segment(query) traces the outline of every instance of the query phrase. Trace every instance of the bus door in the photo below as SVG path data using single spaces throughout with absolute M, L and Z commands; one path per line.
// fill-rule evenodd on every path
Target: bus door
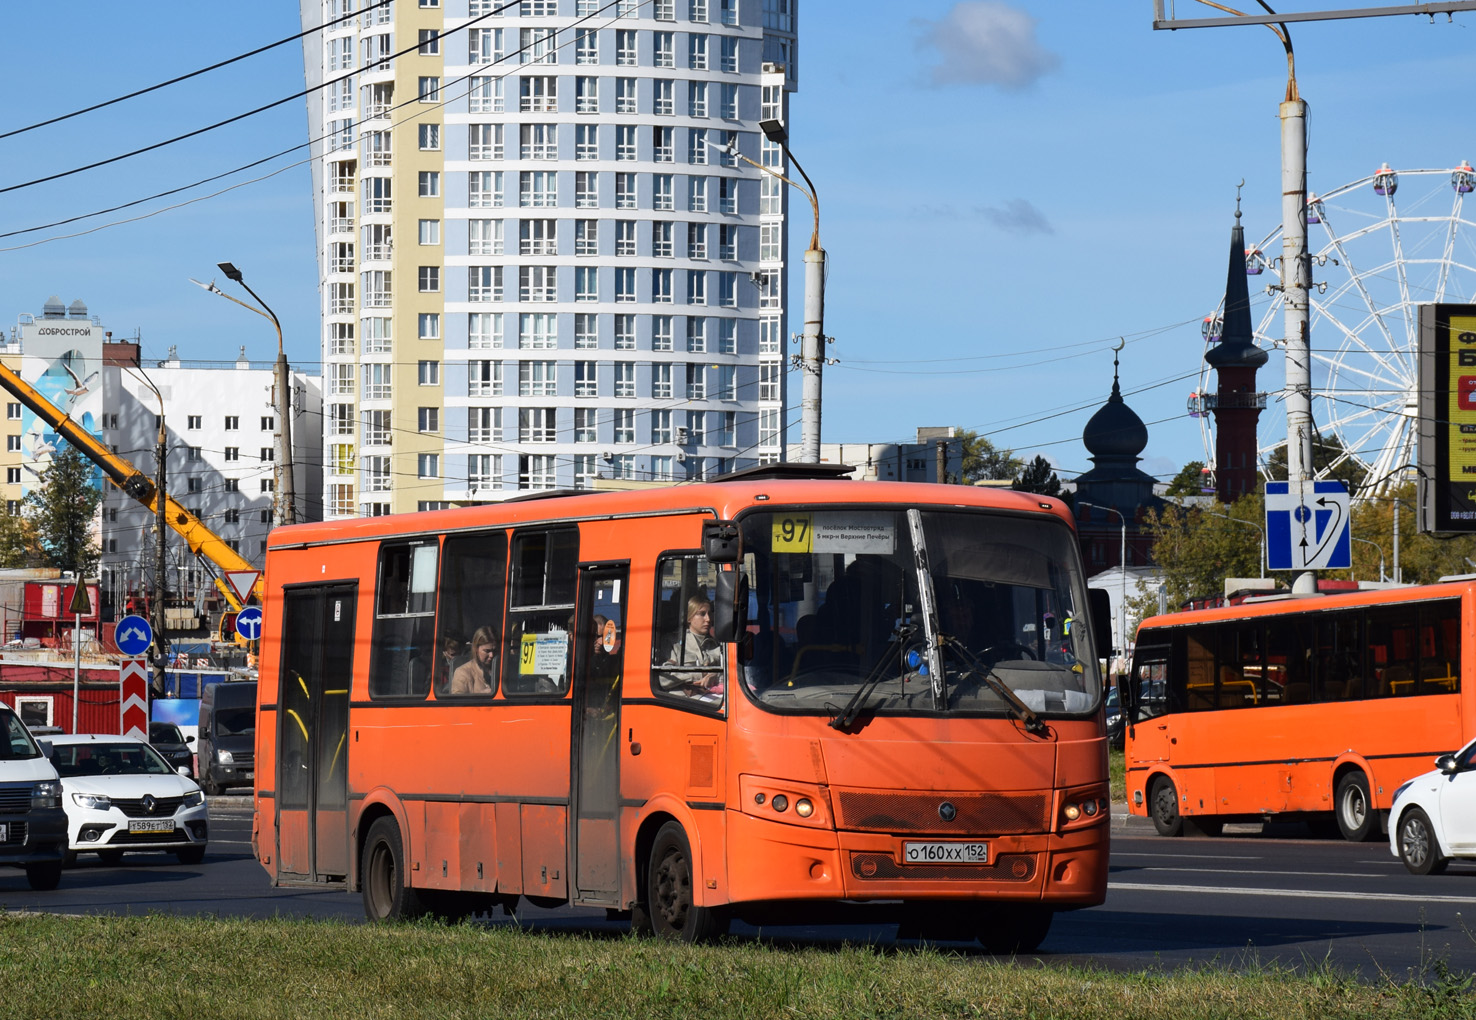
M 618 828 L 620 801 L 619 757 L 620 705 L 623 680 L 629 568 L 623 565 L 581 565 L 575 635 L 571 790 L 574 794 L 572 833 L 574 878 L 573 902 L 618 906 L 620 841 Z
M 278 698 L 278 769 L 276 791 L 279 874 L 285 879 L 320 881 L 344 877 L 348 872 L 347 795 L 346 771 L 348 707 L 355 633 L 356 585 L 340 585 L 286 590 L 282 602 L 283 636 Z

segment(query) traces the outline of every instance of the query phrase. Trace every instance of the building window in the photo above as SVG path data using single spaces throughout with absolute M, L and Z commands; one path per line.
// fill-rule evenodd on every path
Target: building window
M 7 467 L 6 474 L 7 484 L 20 484 L 21 480 L 21 468 L 17 467 Z
M 469 408 L 468 413 L 468 440 L 474 443 L 489 443 L 501 441 L 501 408 Z
M 675 0 L 654 0 L 653 15 L 654 19 L 660 21 L 675 21 Z
M 656 211 L 672 211 L 674 207 L 674 178 L 672 174 L 652 174 L 653 200 L 652 208 Z
M 672 283 L 673 277 L 673 269 L 652 269 L 651 274 L 652 281 L 651 288 L 651 303 L 672 303 L 673 299 Z
M 721 36 L 721 63 L 720 70 L 729 73 L 735 73 L 739 70 L 738 51 L 738 38 L 733 36 Z
M 634 398 L 636 394 L 635 389 L 635 365 L 630 362 L 616 362 L 613 367 L 614 371 L 614 384 L 613 395 L 618 398 Z
M 439 245 L 441 241 L 441 224 L 439 219 L 419 219 L 418 224 L 418 231 L 419 245 Z
M 468 63 L 474 65 L 491 64 L 503 59 L 504 49 L 503 29 L 473 27 L 468 29 Z
M 692 353 L 707 353 L 707 319 L 700 316 L 688 316 L 687 321 L 687 352 Z
M 781 367 L 780 363 L 766 361 L 759 364 L 759 383 L 758 400 L 763 401 L 779 401 Z
M 636 30 L 616 30 L 616 58 L 615 62 L 617 66 L 637 66 Z
M 729 365 L 718 366 L 718 389 L 717 398 L 724 400 L 737 400 L 736 374 L 736 367 Z
M 575 138 L 576 142 L 575 155 L 575 160 L 595 160 L 599 159 L 598 140 L 598 125 L 590 124 L 580 124 L 575 126 Z
M 392 347 L 392 320 L 387 317 L 368 317 L 362 320 L 363 346 L 364 354 L 390 354 Z M 352 369 L 352 365 L 344 367 Z
M 520 158 L 524 160 L 554 160 L 558 159 L 557 148 L 557 129 L 555 124 L 521 124 L 520 131 Z
M 363 180 L 364 206 L 363 212 L 371 214 L 376 213 L 390 214 L 393 210 L 392 191 L 392 179 L 385 177 L 373 177 Z
M 441 102 L 440 89 L 440 76 L 419 76 L 417 97 L 420 102 L 429 103 L 437 103 Z
M 707 249 L 708 224 L 704 223 L 689 223 L 688 228 L 688 257 L 692 259 L 706 259 L 708 254 Z
M 503 175 L 502 171 L 472 171 L 469 175 L 469 199 L 468 203 L 471 208 L 500 208 L 504 205 Z
M 615 130 L 616 138 L 616 144 L 615 157 L 617 161 L 635 161 L 637 157 L 637 128 L 633 125 L 617 125 Z
M 436 293 L 440 291 L 440 266 L 419 266 L 418 271 L 418 288 L 420 293 Z
M 670 399 L 672 395 L 672 367 L 670 363 L 657 363 L 652 366 L 652 388 L 651 395 L 653 399 Z
M 598 208 L 598 173 L 591 171 L 575 171 L 575 194 L 574 205 L 576 209 L 591 209 Z
M 229 508 L 224 511 L 224 519 L 225 523 L 232 524 L 239 523 L 240 517 L 239 509 L 235 508 Z
M 652 456 L 651 461 L 651 479 L 657 481 L 673 481 L 673 457 L 664 456 Z
M 616 79 L 615 103 L 615 113 L 620 114 L 637 114 L 637 79 L 622 77 Z
M 579 256 L 598 256 L 598 220 L 590 219 L 580 219 L 575 221 L 575 241 L 574 255 Z
M 421 29 L 418 33 L 419 46 L 417 51 L 421 55 L 440 55 L 440 44 L 439 33 L 432 29 Z
M 707 198 L 707 178 L 700 176 L 690 176 L 688 180 L 688 194 L 689 198 L 688 209 L 692 212 L 706 212 L 708 207 Z
M 674 162 L 674 128 L 667 126 L 656 126 L 652 128 L 653 144 L 653 162 Z
M 620 303 L 634 303 L 636 299 L 636 270 L 632 267 L 615 267 L 615 302 Z
M 615 209 L 620 210 L 633 210 L 637 208 L 636 174 L 632 173 L 615 173 Z
M 671 221 L 663 221 L 659 220 L 652 223 L 652 257 L 672 257 L 674 253 L 673 238 L 673 225 Z
M 472 349 L 494 349 L 503 347 L 503 313 L 479 313 L 468 313 L 468 346 Z
M 556 363 L 549 361 L 524 361 L 519 363 L 519 396 L 556 396 Z
M 709 19 L 709 0 L 690 0 L 689 9 L 689 20 L 700 23 L 706 23 Z
M 520 112 L 557 112 L 557 76 L 530 75 L 520 78 L 520 97 L 519 108 Z
M 550 313 L 520 313 L 519 318 L 519 349 L 557 349 L 557 315 Z
M 203 452 L 201 447 L 188 447 L 187 458 L 190 461 L 197 462 L 203 460 Z
M 614 318 L 614 350 L 635 350 L 635 316 L 628 314 L 616 314 Z M 632 272 L 632 288 L 633 286 L 633 269 Z M 617 270 L 617 278 L 620 271 Z
M 259 484 L 259 492 L 265 494 L 274 492 L 274 479 L 262 479 Z
M 275 432 L 275 420 L 274 416 L 264 416 L 260 418 L 260 431 L 267 432 Z
M 557 174 L 553 171 L 521 171 L 520 176 L 520 203 L 523 207 L 550 208 L 557 206 Z
M 7 443 L 7 452 L 14 453 L 19 453 L 21 450 L 21 437 L 18 435 L 10 435 L 6 437 Z
M 418 318 L 418 334 L 420 339 L 439 339 L 441 334 L 440 327 L 440 313 L 419 313 Z
M 504 225 L 502 220 L 472 219 L 468 221 L 468 253 L 472 255 L 487 256 L 500 255 L 504 254 Z
M 7 402 L 7 420 L 19 420 L 22 416 L 22 405 L 17 402 Z
M 652 351 L 673 351 L 673 317 L 669 315 L 654 315 L 652 319 Z M 659 371 L 661 366 L 657 366 L 655 370 Z
M 502 488 L 501 472 L 501 456 L 493 454 L 473 454 L 468 457 L 468 475 L 467 482 L 469 491 Z
M 420 171 L 418 175 L 419 197 L 440 197 L 440 173 L 436 171 Z
M 386 410 L 363 411 L 362 418 L 362 430 L 361 443 L 366 446 L 387 446 L 391 444 L 390 412 Z
M 598 316 L 593 313 L 576 313 L 574 319 L 574 349 L 594 349 L 598 347 Z
M 240 460 L 240 452 L 239 447 L 226 447 L 224 450 L 224 460 L 227 462 L 235 462 Z
M 737 273 L 724 271 L 718 273 L 719 291 L 719 304 L 725 307 L 737 307 L 738 303 L 737 296 Z
M 595 456 L 591 454 L 578 454 L 573 457 L 573 484 L 575 489 L 587 489 L 592 488 L 596 473 Z
M 468 268 L 468 300 L 472 302 L 493 302 L 502 300 L 502 266 L 473 266 Z
M 694 128 L 688 130 L 689 148 L 689 163 L 695 165 L 708 165 L 708 153 L 707 130 Z
M 441 149 L 440 124 L 429 124 L 423 123 L 418 125 L 418 137 L 420 151 L 436 151 Z
M 228 493 L 239 492 L 239 479 L 224 479 L 224 491 Z
M 440 362 L 435 360 L 419 360 L 418 365 L 418 384 L 422 386 L 438 386 L 440 382 Z
M 503 395 L 503 367 L 501 362 L 481 360 L 469 362 L 468 389 L 468 396 L 494 397 Z
M 630 444 L 635 442 L 634 411 L 629 409 L 617 409 L 613 415 L 613 430 L 614 442 L 620 444 Z
M 498 160 L 504 158 L 503 124 L 470 124 L 468 128 L 469 147 L 468 158 L 475 161 Z
M 519 457 L 519 488 L 528 490 L 551 489 L 555 487 L 555 458 L 550 455 L 524 455 Z
M 557 266 L 519 266 L 519 300 L 525 302 L 557 302 Z
M 671 116 L 675 114 L 674 103 L 674 81 L 670 79 L 653 79 L 653 114 L 660 116 Z
M 674 33 L 669 31 L 652 32 L 653 42 L 653 66 L 659 68 L 675 68 L 675 55 Z
M 549 219 L 522 219 L 519 226 L 519 255 L 557 255 L 556 236 L 557 221 Z
M 439 455 L 434 453 L 422 453 L 417 455 L 418 477 L 423 478 L 439 478 Z
M 725 446 L 736 446 L 736 412 L 721 412 L 719 418 L 718 445 Z
M 597 441 L 596 408 L 574 408 L 574 442 L 579 443 L 593 443 Z
M 593 361 L 575 361 L 574 366 L 575 372 L 574 397 L 597 397 L 597 378 L 596 371 L 597 363 Z
M 579 114 L 599 114 L 599 78 L 588 76 L 581 76 L 576 78 L 575 85 L 575 112 Z
M 468 94 L 468 112 L 475 114 L 482 113 L 504 113 L 504 84 L 501 76 L 475 76 L 470 79 L 470 90 Z
M 518 441 L 522 443 L 551 443 L 557 440 L 556 408 L 521 408 L 519 412 L 519 428 Z
M 596 30 L 590 29 L 577 30 L 575 36 L 575 64 L 580 65 L 594 65 L 599 63 L 598 46 L 598 34 Z
M 702 411 L 689 411 L 688 416 L 688 439 L 690 444 L 699 446 L 706 444 L 706 413 Z
M 519 61 L 524 64 L 535 63 L 557 63 L 557 51 L 555 39 L 555 30 L 551 28 L 524 28 L 520 30 L 519 45 Z
M 737 353 L 737 319 L 719 319 L 719 353 L 732 355 Z M 775 336 L 778 336 L 778 320 L 773 318 L 772 323 Z M 777 353 L 778 348 L 777 343 L 774 349 Z
M 688 363 L 687 368 L 687 399 L 704 400 L 707 395 L 705 367 L 699 363 Z
M 598 270 L 594 267 L 576 267 L 575 272 L 575 302 L 593 302 L 598 301 Z
M 187 491 L 190 493 L 198 493 L 203 492 L 203 479 L 198 476 L 189 476 L 187 479 Z M 198 517 L 199 513 L 194 515 Z
M 197 430 L 202 428 L 202 415 L 187 415 L 187 428 L 190 430 Z

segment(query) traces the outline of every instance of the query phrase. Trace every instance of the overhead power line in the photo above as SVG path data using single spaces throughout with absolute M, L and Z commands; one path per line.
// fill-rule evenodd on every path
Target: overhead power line
M 95 104 L 22 127 L 0 133 L 1 140 L 58 123 L 126 101 L 191 79 L 296 41 L 372 10 L 389 5 L 394 0 L 378 0 L 358 12 L 351 12 L 292 36 L 287 37 L 165 81 Z

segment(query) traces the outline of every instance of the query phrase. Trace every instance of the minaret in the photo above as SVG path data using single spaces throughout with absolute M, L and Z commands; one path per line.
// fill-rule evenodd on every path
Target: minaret
M 1218 391 L 1205 401 L 1216 417 L 1215 475 L 1217 500 L 1228 504 L 1259 487 L 1257 455 L 1257 422 L 1267 398 L 1256 389 L 1256 370 L 1267 362 L 1269 356 L 1254 344 L 1247 282 L 1245 241 L 1241 221 L 1239 192 L 1231 239 L 1221 341 L 1204 355 L 1207 363 L 1217 371 Z

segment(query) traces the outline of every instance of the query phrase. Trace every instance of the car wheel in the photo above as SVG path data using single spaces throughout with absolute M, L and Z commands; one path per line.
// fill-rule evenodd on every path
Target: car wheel
M 1399 821 L 1397 830 L 1399 855 L 1407 870 L 1416 875 L 1438 874 L 1446 870 L 1448 860 L 1441 852 L 1429 818 L 1423 810 L 1416 807 L 1407 811 Z
M 197 865 L 203 862 L 206 852 L 206 846 L 201 845 L 183 848 L 176 851 L 176 856 L 180 863 L 186 865 Z
M 1337 783 L 1335 791 L 1335 815 L 1339 829 L 1345 840 L 1352 842 L 1364 842 L 1378 836 L 1378 812 L 1372 805 L 1367 777 L 1360 771 L 1354 770 L 1345 774 Z
M 103 864 L 109 866 L 117 866 L 121 864 L 123 859 L 123 850 L 98 850 L 97 855 Z
M 393 817 L 382 817 L 371 825 L 365 843 L 361 870 L 362 894 L 367 917 L 372 921 L 392 921 L 412 919 L 423 915 L 425 910 L 418 892 L 407 885 L 408 873 L 405 863 L 401 833 Z
M 647 896 L 647 912 L 654 932 L 659 938 L 690 943 L 708 941 L 724 933 L 727 927 L 726 917 L 721 911 L 696 905 L 693 898 L 692 856 L 688 839 L 679 823 L 669 821 L 658 832 L 652 848 L 648 869 Z
M 27 864 L 25 868 L 28 883 L 31 889 L 37 891 L 49 891 L 57 888 L 61 879 L 62 869 L 62 860 Z
M 211 796 L 219 796 L 222 792 L 222 787 L 213 780 L 207 772 L 199 780 L 199 784 L 206 795 Z
M 1166 777 L 1159 777 L 1153 785 L 1149 803 L 1152 819 L 1156 830 L 1161 836 L 1174 837 L 1180 836 L 1183 831 L 1183 820 L 1178 808 L 1178 795 L 1174 783 Z
M 1009 955 L 1034 952 L 1049 932 L 1053 919 L 1053 910 L 1036 905 L 1001 905 L 986 910 L 978 936 L 980 942 L 988 952 L 994 955 Z

